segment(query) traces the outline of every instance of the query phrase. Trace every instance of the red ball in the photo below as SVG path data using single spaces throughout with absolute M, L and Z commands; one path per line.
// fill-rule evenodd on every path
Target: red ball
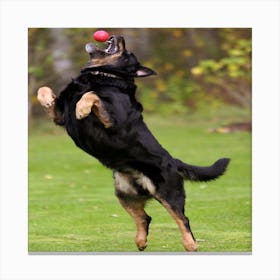
M 109 33 L 103 30 L 100 30 L 96 31 L 93 35 L 94 40 L 95 40 L 99 42 L 104 42 L 108 40 L 109 38 Z

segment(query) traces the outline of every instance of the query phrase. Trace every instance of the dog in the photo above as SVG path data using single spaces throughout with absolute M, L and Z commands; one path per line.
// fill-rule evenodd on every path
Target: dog
M 213 165 L 206 167 L 193 166 L 171 156 L 159 143 L 150 131 L 144 121 L 142 116 L 143 108 L 140 102 L 135 98 L 136 91 L 135 78 L 155 75 L 156 72 L 140 63 L 134 54 L 126 50 L 124 37 L 113 34 L 107 41 L 105 49 L 100 48 L 91 43 L 86 44 L 85 50 L 89 53 L 90 59 L 77 77 L 69 83 L 59 96 L 55 95 L 51 88 L 45 86 L 40 88 L 37 95 L 39 101 L 56 124 L 65 127 L 67 132 L 77 146 L 100 161 L 104 165 L 113 170 L 113 174 L 115 189 L 115 194 L 123 208 L 130 214 L 136 225 L 136 233 L 135 242 L 139 250 L 143 251 L 147 246 L 147 239 L 151 218 L 145 211 L 146 202 L 153 198 L 160 202 L 175 220 L 181 232 L 183 245 L 186 251 L 197 251 L 198 245 L 190 227 L 190 222 L 185 213 L 185 202 L 184 179 L 195 181 L 206 181 L 213 180 L 224 174 L 230 160 L 229 158 L 222 158 L 216 161 Z

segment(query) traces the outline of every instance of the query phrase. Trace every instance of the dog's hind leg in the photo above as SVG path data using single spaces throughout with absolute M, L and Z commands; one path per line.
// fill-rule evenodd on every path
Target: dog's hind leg
M 135 238 L 135 242 L 139 250 L 142 251 L 147 247 L 147 238 L 149 230 L 149 225 L 151 221 L 151 217 L 147 215 L 147 214 L 144 209 L 145 203 L 145 201 L 136 201 L 125 199 L 122 198 L 118 196 L 120 203 L 126 211 L 130 214 L 134 221 L 136 225 L 136 230 L 137 230 Z
M 157 192 L 154 196 L 167 210 L 172 217 L 173 217 L 177 224 L 181 232 L 182 236 L 182 240 L 185 250 L 190 251 L 197 251 L 198 246 L 196 242 L 190 227 L 190 223 L 188 217 L 186 217 L 184 213 L 185 197 L 185 193 L 183 185 L 183 182 L 177 182 L 177 185 L 173 185 L 174 181 L 170 186 L 165 185 L 160 187 Z
M 130 215 L 133 219 L 136 225 L 136 230 L 137 230 L 135 238 L 135 242 L 139 250 L 142 251 L 147 247 L 147 238 L 149 230 L 149 225 L 151 221 L 151 217 L 146 213 L 144 209 L 146 201 L 150 198 L 150 196 L 138 195 L 136 190 L 133 185 L 133 180 L 128 174 L 124 174 L 119 172 L 114 172 L 115 189 L 116 187 L 115 193 L 118 198 L 120 203 L 123 207 Z

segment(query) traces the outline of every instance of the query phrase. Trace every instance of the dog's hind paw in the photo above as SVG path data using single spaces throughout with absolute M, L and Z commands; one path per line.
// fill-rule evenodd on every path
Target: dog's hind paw
M 198 249 L 198 245 L 196 241 L 193 241 L 187 240 L 183 238 L 183 244 L 186 251 L 192 252 L 196 252 Z
M 139 251 L 144 251 L 146 249 L 147 245 L 147 241 L 145 240 L 139 240 L 135 242 L 137 243 L 136 244 L 137 246 Z
M 48 87 L 40 87 L 37 93 L 37 98 L 40 103 L 44 108 L 48 109 L 52 107 L 54 105 L 55 101 L 55 95 L 52 90 Z

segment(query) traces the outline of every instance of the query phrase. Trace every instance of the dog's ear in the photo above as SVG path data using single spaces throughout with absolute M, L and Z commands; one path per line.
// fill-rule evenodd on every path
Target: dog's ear
M 157 75 L 157 73 L 151 69 L 147 67 L 140 65 L 139 66 L 136 72 L 135 77 L 146 77 L 152 75 Z

